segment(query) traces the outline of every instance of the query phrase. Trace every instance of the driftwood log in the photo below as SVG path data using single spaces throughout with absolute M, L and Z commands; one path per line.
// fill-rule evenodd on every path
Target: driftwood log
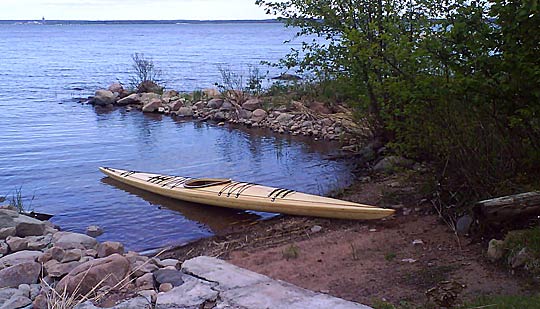
M 473 208 L 476 219 L 479 220 L 482 225 L 493 226 L 502 226 L 511 225 L 529 220 L 540 215 L 540 192 L 530 192 L 514 195 L 501 197 L 477 202 Z

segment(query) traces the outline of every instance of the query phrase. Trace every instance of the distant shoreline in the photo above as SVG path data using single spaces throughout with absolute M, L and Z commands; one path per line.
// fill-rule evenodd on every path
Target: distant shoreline
M 282 23 L 282 21 L 275 19 L 266 19 L 262 20 L 43 20 L 0 20 L 0 24 L 41 24 L 45 25 L 70 24 L 79 24 L 83 25 L 90 24 L 110 24 L 114 25 L 131 24 L 217 24 L 258 23 Z

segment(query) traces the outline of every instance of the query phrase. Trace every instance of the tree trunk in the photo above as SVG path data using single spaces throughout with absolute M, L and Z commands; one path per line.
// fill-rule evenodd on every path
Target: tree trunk
M 540 192 L 530 192 L 519 194 L 481 201 L 476 203 L 473 209 L 476 217 L 482 225 L 501 226 L 510 225 L 525 221 L 540 215 Z

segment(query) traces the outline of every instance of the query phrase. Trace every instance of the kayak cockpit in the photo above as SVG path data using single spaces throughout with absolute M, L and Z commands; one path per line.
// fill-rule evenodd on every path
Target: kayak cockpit
M 214 178 L 200 178 L 196 179 L 193 179 L 189 180 L 184 184 L 184 188 L 202 188 L 229 183 L 233 180 L 230 179 Z

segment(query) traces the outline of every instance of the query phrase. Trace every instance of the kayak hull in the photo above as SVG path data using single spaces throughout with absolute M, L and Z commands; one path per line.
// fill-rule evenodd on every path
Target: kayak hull
M 193 178 L 163 175 L 101 167 L 100 171 L 111 178 L 134 187 L 160 195 L 190 202 L 228 208 L 295 215 L 345 219 L 357 219 L 364 220 L 384 218 L 393 214 L 394 210 L 382 208 L 303 193 L 291 190 L 268 187 L 256 184 L 233 181 L 218 183 L 212 186 L 196 187 L 183 187 L 186 182 L 192 182 Z

